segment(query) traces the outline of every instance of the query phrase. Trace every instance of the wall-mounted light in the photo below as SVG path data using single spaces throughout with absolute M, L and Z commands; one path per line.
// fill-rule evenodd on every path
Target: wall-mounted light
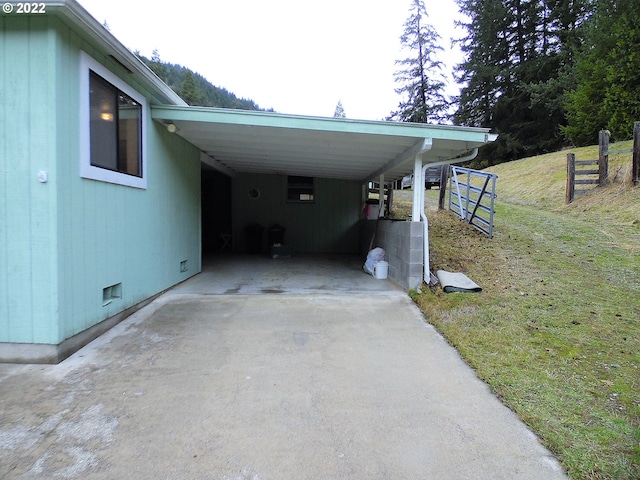
M 101 103 L 100 110 L 101 111 L 100 116 L 101 120 L 109 122 L 113 122 L 114 120 L 114 114 L 112 113 L 113 107 L 112 109 L 112 104 L 106 101 Z

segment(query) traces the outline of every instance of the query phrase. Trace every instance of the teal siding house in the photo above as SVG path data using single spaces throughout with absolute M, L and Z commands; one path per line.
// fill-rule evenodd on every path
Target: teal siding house
M 423 164 L 450 163 L 452 158 L 494 139 L 483 129 L 357 121 L 190 107 L 73 0 L 44 1 L 44 14 L 0 14 L 0 361 L 53 363 L 61 361 L 164 291 L 201 271 L 203 251 L 219 247 L 222 238 L 234 252 L 246 251 L 244 227 L 253 222 L 263 225 L 281 224 L 287 227 L 287 239 L 298 252 L 359 252 L 363 185 L 370 181 L 391 181 L 419 171 Z
M 151 119 L 150 105 L 156 102 L 184 104 L 171 90 L 138 65 L 139 73 L 121 59 L 131 55 L 119 44 L 113 48 L 100 38 L 73 25 L 84 15 L 75 4 L 38 15 L 0 15 L 0 271 L 0 356 L 7 360 L 58 361 L 108 325 L 91 333 L 91 328 L 115 316 L 200 271 L 200 165 L 198 149 Z M 102 154 L 101 166 L 92 166 L 91 156 Z M 100 140 L 92 144 L 95 131 Z M 69 340 L 84 332 L 84 338 Z M 126 103 L 117 99 L 125 93 Z

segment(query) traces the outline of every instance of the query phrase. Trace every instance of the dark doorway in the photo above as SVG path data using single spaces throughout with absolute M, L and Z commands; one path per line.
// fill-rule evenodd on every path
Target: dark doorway
M 232 224 L 231 201 L 231 178 L 213 170 L 203 169 L 201 177 L 202 234 L 202 255 L 217 253 L 230 252 L 232 248 L 231 240 Z

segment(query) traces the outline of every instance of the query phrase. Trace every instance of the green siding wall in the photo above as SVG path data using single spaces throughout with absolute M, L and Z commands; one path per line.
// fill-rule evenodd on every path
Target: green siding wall
M 361 209 L 361 186 L 359 182 L 317 178 L 315 182 L 315 203 L 310 204 L 290 203 L 286 202 L 286 189 L 287 177 L 280 175 L 255 175 L 245 174 L 234 178 L 232 183 L 233 197 L 233 238 L 234 250 L 241 252 L 246 250 L 244 226 L 254 222 L 262 225 L 265 229 L 263 248 L 267 252 L 267 238 L 266 229 L 275 223 L 285 227 L 285 244 L 292 246 L 297 253 L 357 253 L 359 249 L 359 230 L 358 225 Z M 252 200 L 247 193 L 252 189 L 260 190 L 260 197 Z
M 148 98 L 149 93 L 119 66 L 51 17 L 27 17 L 30 23 L 14 29 L 16 16 L 12 16 L 11 31 L 6 20 L 0 24 L 4 41 L 0 51 L 2 124 L 0 216 L 0 342 L 56 344 L 174 285 L 200 271 L 200 167 L 198 150 L 147 117 L 147 149 L 146 153 L 148 188 L 144 190 L 84 179 L 79 176 L 80 139 L 79 134 L 79 51 L 84 50 Z M 122 297 L 103 307 L 103 288 L 122 282 Z M 38 170 L 48 170 L 49 182 L 44 184 L 37 182 Z M 188 271 L 180 272 L 180 261 L 188 261 Z
M 38 170 L 47 170 L 51 178 L 55 178 L 55 147 L 56 143 L 55 116 L 55 37 L 50 30 L 38 27 L 46 25 L 46 19 L 37 20 L 30 16 L 2 15 L 0 19 L 0 292 L 0 341 L 47 342 L 57 337 L 57 327 L 55 319 L 57 282 L 55 253 L 56 249 L 56 191 L 51 182 L 43 185 L 37 181 Z

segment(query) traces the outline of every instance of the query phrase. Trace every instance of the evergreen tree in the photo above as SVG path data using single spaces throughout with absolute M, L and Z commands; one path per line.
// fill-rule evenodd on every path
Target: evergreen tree
M 202 105 L 202 95 L 190 71 L 188 70 L 181 85 L 179 96 L 188 104 L 191 105 Z
M 346 115 L 342 104 L 340 100 L 339 100 L 334 113 L 333 117 L 336 118 L 346 118 Z
M 568 114 L 568 124 L 563 133 L 577 146 L 593 144 L 597 138 L 598 131 L 605 128 L 611 131 L 613 139 L 625 139 L 631 135 L 634 121 L 640 120 L 640 55 L 637 48 L 640 43 L 640 11 L 635 0 L 599 0 L 594 14 L 589 20 L 586 26 L 586 40 L 582 49 L 578 54 L 576 74 L 576 87 L 568 96 L 567 106 Z
M 604 108 L 609 118 L 607 126 L 614 139 L 626 139 L 631 137 L 634 122 L 640 120 L 640 9 L 636 0 L 619 0 L 614 3 L 616 16 L 610 17 L 613 21 L 610 28 L 610 34 L 613 39 L 613 44 L 608 53 L 607 62 L 609 66 L 606 73 L 607 88 L 605 93 Z
M 574 51 L 580 40 L 580 26 L 587 14 L 590 0 L 457 0 L 460 9 L 471 21 L 458 24 L 466 28 L 466 36 L 458 41 L 466 58 L 457 68 L 457 78 L 464 86 L 457 100 L 458 108 L 454 117 L 454 123 L 492 128 L 499 136 L 498 141 L 483 149 L 476 163 L 480 167 L 557 149 L 565 142 L 559 127 L 565 123 L 565 92 L 571 88 L 574 76 Z
M 576 69 L 575 56 L 578 49 L 583 42 L 583 31 L 582 26 L 590 7 L 591 0 L 585 1 L 548 0 L 542 13 L 542 23 L 540 27 L 541 41 L 541 56 L 544 60 L 542 67 L 546 69 L 542 80 L 531 82 L 524 87 L 531 96 L 531 108 L 541 111 L 546 117 L 546 122 L 551 126 L 557 126 L 558 130 L 554 133 L 554 137 L 561 138 L 558 134 L 567 123 L 567 113 L 566 108 L 568 92 L 575 88 L 576 76 Z M 552 137 L 550 149 L 556 144 Z M 543 143 L 541 149 L 546 150 Z
M 151 60 L 137 53 L 138 58 L 157 74 L 160 79 L 179 95 L 188 103 L 193 102 L 192 104 L 210 107 L 231 108 L 249 110 L 263 110 L 256 103 L 249 99 L 239 98 L 228 90 L 215 86 L 202 76 L 183 66 L 162 62 L 156 49 Z M 191 75 L 190 81 L 186 78 Z M 272 108 L 266 111 L 273 111 Z
M 466 59 L 456 68 L 456 80 L 465 86 L 456 100 L 458 108 L 454 116 L 454 123 L 470 126 L 489 128 L 493 126 L 494 122 L 496 104 L 505 89 L 509 75 L 504 68 L 504 60 L 509 57 L 508 33 L 507 35 L 508 12 L 501 0 L 488 0 L 482 1 L 458 0 L 459 11 L 471 19 L 468 23 L 456 23 L 467 30 L 467 35 L 457 41 Z
M 147 66 L 161 79 L 166 83 L 167 71 L 165 65 L 161 60 L 158 50 L 154 48 L 150 62 L 147 63 Z
M 397 111 L 393 112 L 388 119 L 419 123 L 438 122 L 446 119 L 449 104 L 444 94 L 445 80 L 442 63 L 438 58 L 438 53 L 444 49 L 439 45 L 440 37 L 433 27 L 427 21 L 428 15 L 423 0 L 413 0 L 410 9 L 410 15 L 404 25 L 404 32 L 400 39 L 402 46 L 410 51 L 410 56 L 405 59 L 395 62 L 402 67 L 395 74 L 395 82 L 401 85 L 394 91 L 404 97 L 400 103 Z

